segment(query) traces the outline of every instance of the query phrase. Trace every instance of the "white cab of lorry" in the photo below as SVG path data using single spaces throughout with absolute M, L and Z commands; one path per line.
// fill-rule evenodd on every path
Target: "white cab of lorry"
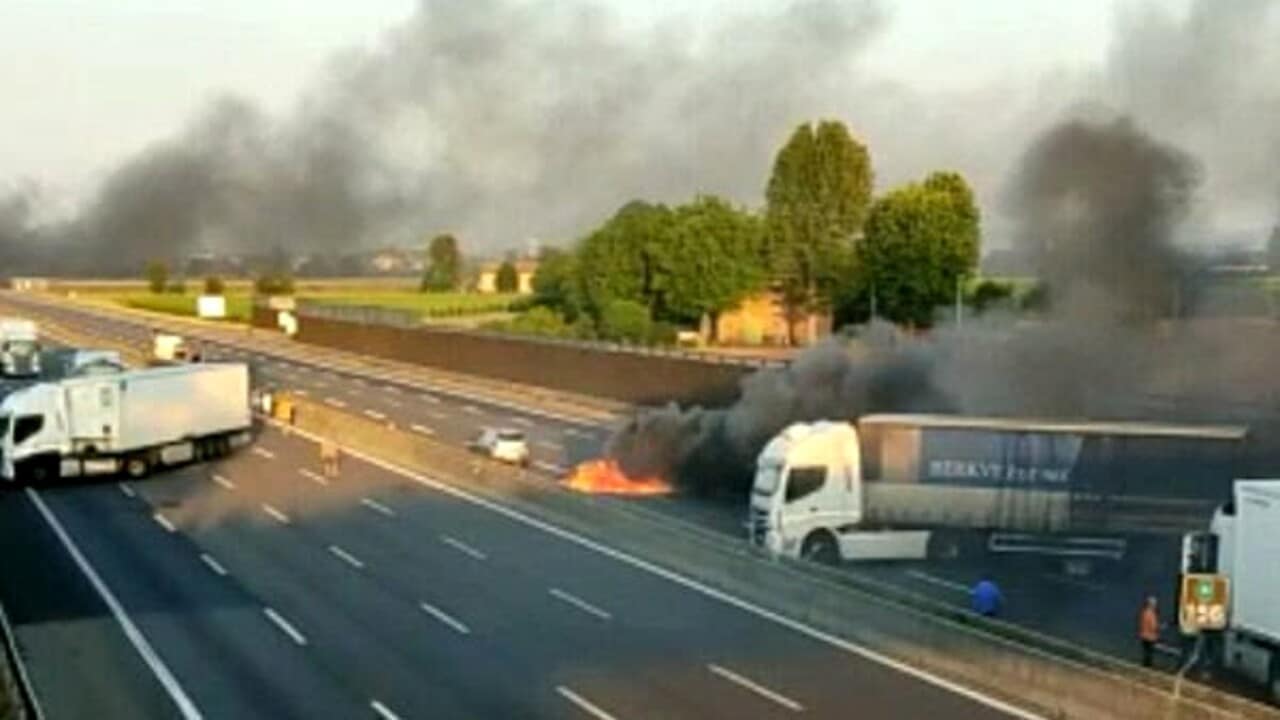
M 864 482 L 857 429 L 848 422 L 793 423 L 769 442 L 759 456 L 750 502 L 749 529 L 751 542 L 774 554 L 832 563 L 842 560 L 917 559 L 925 558 L 930 533 L 925 530 L 868 529 L 864 527 Z
M 40 350 L 37 325 L 34 321 L 18 318 L 2 318 L 0 322 L 0 374 L 7 377 L 31 377 L 40 375 Z
M 160 467 L 221 456 L 250 441 L 249 374 L 244 364 L 198 364 L 136 370 L 103 375 L 91 375 L 32 385 L 7 395 L 0 404 L 0 479 L 39 482 L 65 477 L 123 472 L 139 478 Z
M 1234 485 L 1233 502 L 1214 513 L 1209 534 L 1216 542 L 1216 566 L 1193 569 L 1215 571 L 1227 577 L 1229 584 L 1227 623 L 1215 659 L 1221 667 L 1244 676 L 1268 688 L 1273 702 L 1280 702 L 1280 573 L 1276 570 L 1280 557 L 1280 480 L 1237 480 Z

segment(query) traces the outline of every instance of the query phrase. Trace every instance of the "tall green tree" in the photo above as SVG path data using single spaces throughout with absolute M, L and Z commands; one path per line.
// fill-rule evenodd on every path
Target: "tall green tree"
M 542 253 L 532 281 L 535 304 L 555 310 L 569 322 L 575 321 L 582 312 L 583 304 L 580 279 L 578 273 L 579 262 L 575 253 L 550 247 Z
M 461 279 L 462 261 L 458 240 L 451 234 L 440 234 L 431 239 L 427 251 L 426 266 L 420 288 L 425 291 L 443 292 L 457 289 Z
M 604 308 L 613 300 L 628 300 L 644 306 L 652 316 L 663 312 L 666 280 L 665 270 L 672 213 L 665 205 L 633 201 L 623 207 L 602 226 L 583 239 L 577 253 L 578 277 L 585 309 L 598 321 Z
M 852 136 L 845 125 L 838 121 L 823 121 L 814 126 L 807 122 L 798 127 L 777 154 L 766 190 L 766 229 L 771 270 L 783 293 L 789 312 L 793 317 L 830 305 L 838 287 L 848 282 L 852 272 L 854 256 L 853 247 L 866 218 L 874 179 L 867 149 Z
M 519 280 L 519 276 L 518 271 L 514 263 L 510 260 L 506 260 L 499 267 L 496 274 L 495 282 L 496 290 L 500 293 L 513 293 L 518 290 Z
M 759 217 L 714 196 L 703 196 L 674 210 L 663 259 L 665 272 L 663 306 L 670 319 L 683 323 L 698 322 L 705 315 L 713 320 L 719 313 L 732 307 L 750 293 L 762 289 L 767 281 L 764 260 L 763 223 Z
M 891 192 L 874 203 L 867 218 L 864 239 L 858 245 L 859 265 L 862 283 L 875 299 L 878 314 L 897 323 L 914 326 L 930 326 L 938 307 L 953 302 L 958 284 L 977 267 L 979 245 L 979 214 L 970 189 L 962 177 L 953 173 L 936 173 L 921 183 L 912 183 Z
M 164 292 L 168 284 L 169 274 L 169 269 L 167 263 L 159 260 L 152 260 L 147 263 L 144 270 L 150 292 L 158 294 Z

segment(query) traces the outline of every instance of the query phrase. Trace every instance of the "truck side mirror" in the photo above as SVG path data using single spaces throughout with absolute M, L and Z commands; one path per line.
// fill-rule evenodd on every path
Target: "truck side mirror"
M 1208 532 L 1197 532 L 1184 535 L 1182 546 L 1181 571 L 1183 575 L 1190 574 L 1216 573 L 1218 569 L 1218 538 L 1215 534 Z

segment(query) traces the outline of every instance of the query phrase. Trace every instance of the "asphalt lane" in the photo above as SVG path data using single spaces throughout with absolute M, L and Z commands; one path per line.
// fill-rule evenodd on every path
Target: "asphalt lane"
M 319 477 L 316 448 L 310 441 L 268 430 L 253 451 L 124 486 L 106 483 L 61 487 L 41 495 L 206 717 L 359 717 L 387 711 L 397 717 L 600 717 L 629 718 L 847 716 L 851 707 L 876 717 L 1006 718 L 1006 714 L 789 630 L 600 554 L 371 465 L 348 459 L 339 478 Z M 173 714 L 164 704 L 96 714 L 100 717 L 165 717 Z M 42 697 L 49 691 L 48 672 L 35 672 Z M 74 580 L 73 569 L 63 569 L 58 582 Z M 64 692 L 78 692 L 64 678 Z M 23 496 L 7 493 L 6 504 Z

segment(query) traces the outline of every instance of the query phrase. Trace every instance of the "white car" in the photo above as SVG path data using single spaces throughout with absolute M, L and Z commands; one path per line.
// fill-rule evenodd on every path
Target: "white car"
M 530 454 L 527 441 L 524 433 L 518 430 L 506 428 L 485 428 L 478 437 L 470 443 L 470 448 L 495 460 L 525 466 L 529 464 Z

